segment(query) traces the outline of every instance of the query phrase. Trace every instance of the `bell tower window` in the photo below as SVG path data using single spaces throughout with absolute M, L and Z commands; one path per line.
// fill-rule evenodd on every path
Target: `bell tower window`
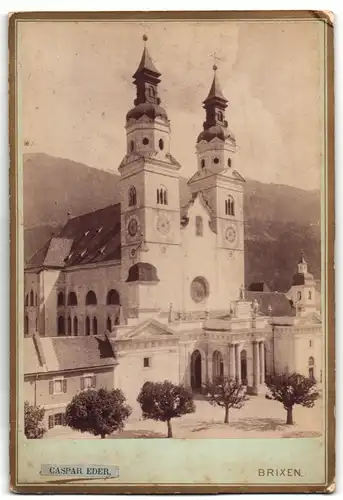
M 162 187 L 157 189 L 157 204 L 166 205 L 168 205 L 167 191 L 166 188 Z
M 226 201 L 225 199 L 225 215 L 235 216 L 235 206 L 233 198 L 230 195 Z
M 128 203 L 129 207 L 133 207 L 136 206 L 137 202 L 137 198 L 136 191 L 135 187 L 132 186 L 129 190 L 129 192 L 128 199 L 129 197 Z
M 134 150 L 134 142 L 135 141 L 131 140 L 130 139 L 129 148 L 130 153 L 132 153 Z
M 217 114 L 217 120 L 222 122 L 223 120 L 223 113 L 220 111 L 218 111 Z
M 201 162 L 201 168 L 203 169 L 205 166 L 205 159 L 202 159 Z
M 164 148 L 164 142 L 162 138 L 160 138 L 159 141 L 159 146 L 160 150 L 163 150 Z
M 230 158 L 228 158 L 228 167 L 231 168 L 232 166 L 232 159 Z

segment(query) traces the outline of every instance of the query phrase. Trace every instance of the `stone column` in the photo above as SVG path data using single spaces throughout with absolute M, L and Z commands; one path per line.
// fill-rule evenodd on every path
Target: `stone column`
M 241 383 L 241 365 L 240 358 L 241 348 L 241 344 L 239 343 L 238 342 L 235 346 L 235 351 L 236 369 L 236 378 L 238 383 Z
M 259 343 L 260 351 L 260 383 L 263 384 L 265 383 L 265 356 L 264 343 L 263 341 Z
M 235 355 L 235 344 L 230 344 L 229 347 L 229 356 L 230 360 L 229 369 L 229 375 L 231 379 L 235 379 L 236 378 L 236 374 Z
M 255 341 L 253 343 L 253 388 L 255 393 L 259 392 L 258 391 L 258 387 L 260 383 L 260 372 L 259 351 L 259 342 Z
M 224 377 L 230 377 L 229 360 L 230 346 L 228 346 L 226 350 L 225 349 L 223 357 L 224 369 L 224 374 L 223 372 Z

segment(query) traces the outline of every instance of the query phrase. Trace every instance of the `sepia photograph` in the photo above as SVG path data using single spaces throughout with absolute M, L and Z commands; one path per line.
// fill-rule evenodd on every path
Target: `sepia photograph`
M 328 31 L 332 39 L 332 23 L 325 13 L 283 14 L 273 14 L 200 18 L 137 13 L 117 20 L 115 14 L 99 16 L 16 14 L 12 24 L 14 86 L 12 97 L 15 151 L 12 155 L 14 233 L 17 268 L 14 282 L 16 302 L 11 334 L 16 388 L 12 395 L 16 418 L 12 445 L 16 450 L 16 485 L 36 487 L 37 494 L 43 486 L 95 484 L 110 486 L 154 483 L 164 485 L 210 484 L 254 486 L 309 485 L 322 492 L 328 487 L 328 413 L 330 390 L 329 346 L 333 362 L 333 293 L 333 237 L 329 232 L 328 190 L 330 186 L 328 154 Z M 130 453 L 137 468 L 129 470 Z M 147 460 L 157 461 L 148 472 Z

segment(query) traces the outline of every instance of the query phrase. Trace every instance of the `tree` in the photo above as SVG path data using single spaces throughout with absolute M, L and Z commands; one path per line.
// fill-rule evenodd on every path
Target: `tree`
M 73 429 L 83 432 L 88 432 L 96 436 L 100 435 L 102 439 L 107 435 L 113 433 L 114 431 L 123 429 L 125 420 L 130 416 L 132 410 L 130 406 L 126 405 L 126 400 L 121 390 L 117 389 L 109 390 L 102 388 L 98 390 L 89 389 L 74 396 L 72 400 L 68 405 L 66 411 L 66 424 Z
M 316 382 L 313 380 L 297 373 L 287 374 L 283 373 L 268 376 L 266 379 L 266 383 L 271 395 L 271 399 L 281 402 L 287 412 L 286 424 L 293 425 L 293 405 L 299 405 L 310 408 L 313 407 L 315 402 L 320 395 L 316 389 Z
M 143 418 L 166 422 L 168 431 L 167 438 L 173 438 L 171 423 L 171 419 L 180 417 L 186 414 L 195 412 L 195 407 L 192 393 L 180 385 L 175 385 L 169 381 L 165 380 L 164 382 L 146 382 L 143 386 L 138 396 L 137 400 L 141 407 Z
M 249 398 L 246 393 L 244 385 L 240 383 L 235 379 L 231 379 L 227 377 L 217 377 L 212 381 L 208 382 L 206 387 L 210 404 L 213 406 L 219 406 L 225 408 L 225 412 L 224 423 L 229 423 L 229 408 L 239 409 L 243 407 L 245 403 Z
M 24 426 L 25 436 L 29 439 L 41 439 L 46 432 L 43 422 L 45 412 L 44 408 L 34 405 L 30 405 L 28 401 L 25 401 L 24 406 Z

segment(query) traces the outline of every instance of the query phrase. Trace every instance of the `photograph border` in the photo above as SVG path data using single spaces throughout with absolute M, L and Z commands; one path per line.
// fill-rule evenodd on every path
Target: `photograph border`
M 9 20 L 9 126 L 10 168 L 9 172 L 10 194 L 10 488 L 15 493 L 70 493 L 107 494 L 112 493 L 153 494 L 190 493 L 194 494 L 225 493 L 292 493 L 333 492 L 335 488 L 335 420 L 334 416 L 335 400 L 335 295 L 334 264 L 335 215 L 334 202 L 334 73 L 333 14 L 324 11 L 288 10 L 266 10 L 262 11 L 155 11 L 109 12 L 24 12 L 11 14 Z M 17 339 L 17 322 L 19 306 L 18 291 L 19 274 L 18 269 L 18 139 L 17 93 L 18 87 L 16 60 L 17 38 L 17 21 L 24 21 L 165 21 L 188 21 L 261 20 L 266 18 L 275 21 L 317 19 L 326 24 L 325 63 L 326 94 L 325 147 L 324 158 L 327 174 L 326 196 L 321 210 L 326 210 L 326 233 L 325 250 L 326 282 L 324 288 L 327 292 L 327 338 L 326 379 L 327 383 L 326 412 L 326 481 L 324 485 L 302 484 L 257 485 L 213 484 L 126 484 L 96 486 L 81 484 L 65 484 L 66 480 L 55 480 L 42 484 L 19 484 L 17 468 L 17 394 L 18 372 L 16 365 L 18 352 Z

